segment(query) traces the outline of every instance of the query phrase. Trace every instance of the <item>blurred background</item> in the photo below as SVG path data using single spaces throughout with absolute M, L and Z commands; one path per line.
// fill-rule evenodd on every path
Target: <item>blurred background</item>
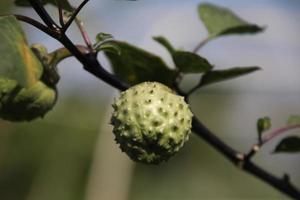
M 12 123 L 0 120 L 0 200 L 150 200 L 243 199 L 287 199 L 287 197 L 255 178 L 238 170 L 198 137 L 193 136 L 180 152 L 169 161 L 158 166 L 151 166 L 133 163 L 126 155 L 121 152 L 115 142 L 109 123 L 112 99 L 118 95 L 117 91 L 84 71 L 76 59 L 70 58 L 59 65 L 61 80 L 58 85 L 60 96 L 55 108 L 43 119 L 28 123 Z M 300 26 L 300 1 L 292 0 L 256 0 L 250 1 L 220 0 L 207 1 L 229 8 L 248 21 L 268 27 L 264 33 L 253 36 L 230 36 L 211 41 L 199 53 L 220 69 L 236 66 L 261 66 L 263 70 L 242 78 L 208 87 L 194 94 L 191 100 L 192 108 L 202 121 L 222 139 L 241 151 L 247 151 L 256 140 L 256 118 L 270 116 L 273 120 L 274 127 L 281 127 L 290 114 L 300 114 L 300 76 Z M 174 66 L 167 52 L 150 38 L 161 34 L 167 38 L 176 46 L 191 51 L 207 34 L 197 15 L 197 5 L 203 1 L 197 0 L 143 0 L 135 1 L 113 0 L 90 1 L 80 14 L 92 39 L 99 32 L 107 32 L 113 34 L 116 39 L 127 41 L 162 56 L 170 66 Z M 257 163 L 278 176 L 287 173 L 291 175 L 291 181 L 300 187 L 300 154 L 271 154 L 278 139 L 267 144 L 255 158 Z M 30 43 L 43 43 L 51 51 L 61 46 L 57 42 L 27 25 L 23 24 Z M 14 8 L 12 0 L 0 0 L 0 14 L 16 13 L 37 17 L 30 8 Z M 68 34 L 77 43 L 83 43 L 76 27 L 72 27 Z M 187 76 L 183 87 L 190 87 L 197 80 L 197 76 Z M 46 6 L 53 16 L 57 18 L 57 10 L 51 6 Z M 100 56 L 101 62 L 109 69 L 107 62 Z M 76 0 L 70 2 L 77 6 L 81 1 Z M 295 131 L 289 134 L 299 134 Z

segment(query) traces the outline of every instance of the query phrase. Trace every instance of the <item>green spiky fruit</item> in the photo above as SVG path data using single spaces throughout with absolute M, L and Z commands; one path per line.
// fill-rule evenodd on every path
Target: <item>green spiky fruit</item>
M 188 104 L 186 104 L 183 97 L 176 94 L 169 88 L 162 84 L 155 82 L 143 82 L 145 83 L 138 84 L 123 92 L 113 105 L 114 111 L 111 120 L 113 126 L 113 131 L 122 151 L 126 152 L 129 157 L 135 161 L 153 164 L 157 164 L 163 161 L 166 161 L 180 149 L 188 139 L 191 132 L 192 113 L 189 108 Z

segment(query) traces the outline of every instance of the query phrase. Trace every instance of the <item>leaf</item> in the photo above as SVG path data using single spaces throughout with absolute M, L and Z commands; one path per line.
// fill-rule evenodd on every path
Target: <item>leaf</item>
M 102 33 L 98 33 L 96 36 L 96 43 L 100 43 L 106 40 L 114 38 L 113 37 L 111 34 L 107 33 L 100 32 Z
M 31 50 L 27 43 L 24 33 L 18 21 L 15 17 L 11 16 L 7 16 L 3 17 L 0 17 L 0 36 L 1 40 L 0 51 L 1 56 L 0 65 L 0 77 L 16 80 L 21 86 L 26 87 L 33 85 L 41 76 L 43 71 L 41 62 L 37 58 Z
M 295 136 L 291 136 L 284 138 L 276 147 L 273 153 L 279 153 L 283 152 L 288 153 L 293 153 L 300 152 L 300 137 Z
M 249 23 L 242 19 L 236 15 L 230 10 L 223 7 L 222 7 L 207 3 L 204 3 L 199 5 L 198 10 L 199 15 L 209 33 L 209 37 L 211 38 L 223 35 L 234 34 L 259 33 L 265 29 L 257 25 Z
M 116 43 L 112 40 L 113 36 L 111 34 L 105 33 L 98 33 L 96 37 L 96 42 L 93 46 L 94 50 L 98 51 L 96 52 L 103 51 L 109 51 L 113 53 L 120 54 L 120 49 Z
M 287 122 L 287 125 L 295 125 L 300 124 L 300 116 L 298 115 L 294 115 L 290 116 Z
M 232 68 L 223 70 L 216 70 L 210 71 L 203 75 L 200 82 L 200 87 L 208 85 L 214 83 L 236 78 L 240 76 L 246 75 L 250 73 L 254 72 L 261 69 L 258 67 L 234 67 L 236 68 Z
M 159 43 L 167 49 L 171 55 L 175 52 L 175 49 L 174 48 L 168 40 L 164 37 L 160 36 L 155 36 L 157 37 L 153 37 L 154 40 Z
M 201 73 L 206 72 L 212 69 L 213 67 L 206 59 L 194 53 L 185 51 L 175 51 L 172 57 L 173 57 L 173 59 L 177 68 L 180 69 L 181 72 L 188 73 Z
M 162 45 L 168 50 L 172 57 L 176 66 L 181 72 L 188 73 L 200 73 L 208 71 L 212 69 L 213 67 L 206 59 L 196 54 L 191 52 L 185 51 L 176 50 L 170 43 L 167 39 L 161 36 L 156 36 L 158 37 L 153 37 L 153 39 Z
M 117 55 L 109 52 L 105 52 L 105 54 L 109 60 L 113 69 L 113 70 L 117 77 L 126 82 L 133 85 L 139 83 L 146 81 L 157 81 L 165 84 L 171 87 L 175 74 L 175 72 L 168 68 L 166 64 L 162 60 L 161 58 L 140 48 L 134 46 L 124 42 L 118 41 L 113 41 L 120 47 L 121 51 L 121 55 Z
M 70 3 L 69 4 L 68 0 L 41 0 L 42 4 L 44 5 L 49 3 L 55 6 L 58 6 L 59 5 L 64 9 L 68 11 L 72 11 L 74 10 Z M 31 7 L 31 5 L 28 0 L 15 0 L 15 4 L 18 6 L 27 7 Z M 58 2 L 60 3 L 57 3 Z
M 117 43 L 113 41 L 109 41 L 105 42 L 101 44 L 95 49 L 97 52 L 101 51 L 115 53 L 113 54 L 121 55 L 121 50 Z

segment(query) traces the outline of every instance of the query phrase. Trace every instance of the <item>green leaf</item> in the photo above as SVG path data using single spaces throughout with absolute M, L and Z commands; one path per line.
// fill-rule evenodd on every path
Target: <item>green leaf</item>
M 203 75 L 200 82 L 200 87 L 204 86 L 218 82 L 236 78 L 256 71 L 261 69 L 258 67 L 234 67 L 236 68 L 232 68 L 223 70 L 216 70 L 210 71 Z
M 94 50 L 98 51 L 96 52 L 103 51 L 109 51 L 113 53 L 120 54 L 120 49 L 116 43 L 112 40 L 113 36 L 111 34 L 105 33 L 98 33 L 96 37 L 96 42 L 93 46 Z
M 107 33 L 100 32 L 102 33 L 98 33 L 96 36 L 96 43 L 100 43 L 106 40 L 114 38 L 113 37 L 111 34 Z
M 96 48 L 95 50 L 98 52 L 100 51 L 109 52 L 119 55 L 121 55 L 121 50 L 117 43 L 114 41 L 109 41 L 105 42 L 101 44 L 97 47 Z
M 115 41 L 121 50 L 121 55 L 113 54 L 115 53 L 105 52 L 105 53 L 111 64 L 113 70 L 117 77 L 126 82 L 133 85 L 139 83 L 146 81 L 157 81 L 165 84 L 171 87 L 174 78 L 175 72 L 168 68 L 166 64 L 162 60 L 161 58 L 157 56 L 142 49 L 124 42 L 119 41 Z
M 300 124 L 300 116 L 298 115 L 294 115 L 290 116 L 287 122 L 287 125 L 295 125 Z
M 199 15 L 209 33 L 209 37 L 211 38 L 223 35 L 234 34 L 246 34 L 246 33 L 250 34 L 262 32 L 264 28 L 261 27 L 257 25 L 249 23 L 236 15 L 230 10 L 223 7 L 222 7 L 207 3 L 203 3 L 205 4 L 200 4 L 198 8 Z
M 257 130 L 259 138 L 260 142 L 261 140 L 262 133 L 270 129 L 272 125 L 272 123 L 270 117 L 262 117 L 264 118 L 259 118 L 257 121 Z
M 172 56 L 176 66 L 181 72 L 188 73 L 201 73 L 206 72 L 212 69 L 213 67 L 206 59 L 194 53 L 185 51 L 175 51 Z
M 171 55 L 176 66 L 181 72 L 188 73 L 201 73 L 206 72 L 212 69 L 213 67 L 206 59 L 194 53 L 186 51 L 176 50 L 167 39 L 161 36 L 153 37 L 153 39 L 159 43 L 167 49 Z
M 24 33 L 18 21 L 15 17 L 11 16 L 7 16 L 5 17 L 0 17 L 0 36 L 1 40 L 0 51 L 1 58 L 0 63 L 0 77 L 11 79 L 17 81 L 21 86 L 26 87 L 33 85 L 41 77 L 43 69 L 41 62 L 37 58 L 31 50 L 27 43 Z
M 300 137 L 295 136 L 291 136 L 284 138 L 276 147 L 273 153 L 279 153 L 283 152 L 288 153 L 293 153 L 300 152 Z
M 56 6 L 60 5 L 62 8 L 68 11 L 73 11 L 73 8 L 68 1 L 69 0 L 41 0 L 41 1 L 43 5 L 48 4 L 48 3 L 53 5 Z M 18 6 L 27 7 L 31 7 L 31 5 L 28 0 L 15 0 L 15 4 Z M 60 3 L 57 3 L 58 2 Z
M 175 52 L 175 49 L 174 48 L 168 40 L 164 37 L 160 36 L 157 36 L 152 38 L 159 43 L 167 49 L 171 55 Z

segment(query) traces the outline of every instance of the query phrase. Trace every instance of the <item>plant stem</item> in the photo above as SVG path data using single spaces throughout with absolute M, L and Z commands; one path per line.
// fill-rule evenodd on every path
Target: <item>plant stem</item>
M 90 50 L 93 51 L 93 46 L 91 41 L 88 35 L 87 31 L 86 31 L 82 21 L 78 18 L 76 18 L 75 21 L 78 27 L 78 28 L 80 31 L 85 43 Z
M 89 0 L 84 0 L 78 7 L 71 16 L 65 25 L 63 26 L 62 31 L 62 32 L 66 32 L 69 27 L 76 18 L 79 13 L 83 7 L 87 4 Z
M 261 146 L 274 138 L 290 130 L 300 128 L 300 124 L 295 124 L 291 125 L 288 125 L 284 127 L 277 129 L 272 132 L 268 134 L 266 134 L 266 136 L 262 138 Z
M 116 77 L 105 70 L 101 65 L 97 59 L 96 53 L 82 54 L 78 49 L 66 35 L 63 35 L 59 40 L 81 63 L 83 65 L 84 69 L 100 79 L 114 87 L 122 91 L 127 89 L 129 86 L 126 84 L 122 82 Z
M 300 199 L 300 194 L 299 190 L 292 185 L 286 178 L 278 178 L 274 176 L 268 172 L 259 167 L 250 160 L 245 158 L 246 155 L 237 151 L 225 143 L 220 139 L 213 133 L 208 129 L 195 117 L 193 117 L 192 124 L 192 129 L 195 134 L 199 136 L 208 143 L 214 148 L 222 154 L 234 164 L 238 166 L 243 170 L 251 174 L 265 182 L 294 199 Z M 81 62 L 86 70 L 105 82 L 114 87 L 122 91 L 127 89 L 128 85 L 119 80 L 118 78 L 113 75 L 109 73 L 102 67 L 98 61 L 95 53 L 83 54 L 78 49 L 66 35 L 62 32 L 59 36 L 50 35 L 55 39 L 59 41 Z M 35 10 L 49 27 L 49 28 L 53 28 L 53 24 L 50 23 L 49 16 L 46 11 L 42 6 L 40 1 L 29 0 L 32 6 Z M 197 46 L 196 51 L 203 46 L 203 42 Z
M 63 11 L 61 4 L 60 0 L 59 2 L 56 3 L 58 3 L 57 8 L 58 6 L 59 20 L 61 26 L 62 28 L 65 24 L 64 20 Z
M 249 160 L 245 159 L 245 155 L 235 150 L 228 145 L 223 142 L 208 129 L 194 116 L 192 124 L 192 131 L 199 136 L 221 153 L 227 158 L 234 164 L 238 166 L 247 173 L 251 174 L 256 177 L 272 186 L 278 190 L 282 192 L 295 199 L 300 199 L 300 194 L 299 190 L 295 187 L 285 178 L 278 178 L 272 175 Z
M 211 40 L 210 36 L 209 38 L 208 36 L 207 38 L 203 40 L 194 48 L 193 53 L 197 53 L 205 44 Z
M 64 47 L 62 47 L 52 52 L 48 55 L 51 61 L 51 64 L 56 65 L 63 60 L 69 57 L 73 56 L 73 55 L 69 50 Z M 90 50 L 85 47 L 86 46 L 80 45 L 76 45 L 76 47 L 82 54 L 86 54 L 90 53 Z
M 21 15 L 14 15 L 18 20 L 29 24 L 35 27 L 41 31 L 53 37 L 56 37 L 57 36 L 57 32 L 52 30 L 53 29 L 49 29 L 48 27 L 41 23 L 29 17 Z
M 270 141 L 274 138 L 287 132 L 291 130 L 300 128 L 300 124 L 294 124 L 292 125 L 288 125 L 277 129 L 265 135 L 258 143 L 253 145 L 251 149 L 246 156 L 247 161 L 248 160 L 252 158 L 262 147 L 265 144 Z
M 28 0 L 34 9 L 44 22 L 49 28 L 56 30 L 60 30 L 58 25 L 56 24 L 48 13 L 44 8 L 41 2 L 41 0 Z

